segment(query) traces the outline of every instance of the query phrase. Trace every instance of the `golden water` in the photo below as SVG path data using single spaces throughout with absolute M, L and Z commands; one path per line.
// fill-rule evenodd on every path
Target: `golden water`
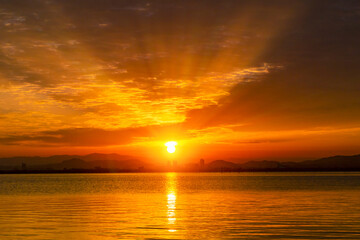
M 144 239 L 148 238 L 157 239 L 297 239 L 360 239 L 360 175 L 356 173 L 323 173 L 319 174 L 309 173 L 154 173 L 152 174 L 58 174 L 0 175 L 0 239 Z

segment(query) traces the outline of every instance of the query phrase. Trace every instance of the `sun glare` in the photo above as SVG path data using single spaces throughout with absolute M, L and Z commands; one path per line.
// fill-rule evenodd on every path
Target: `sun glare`
M 177 145 L 177 142 L 173 141 L 168 141 L 170 142 L 166 142 L 165 145 L 167 147 L 167 151 L 170 153 L 174 153 L 176 150 L 175 146 Z

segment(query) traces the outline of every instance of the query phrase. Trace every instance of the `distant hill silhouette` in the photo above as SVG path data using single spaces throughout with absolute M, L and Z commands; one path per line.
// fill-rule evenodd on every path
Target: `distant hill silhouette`
M 134 158 L 130 156 L 115 154 L 104 154 L 95 153 L 83 156 L 79 155 L 58 155 L 47 157 L 20 157 L 4 158 L 0 158 L 0 170 L 9 170 L 18 169 L 24 164 L 26 165 L 26 169 L 30 170 L 35 169 L 52 169 L 56 170 L 63 169 L 91 169 L 95 168 L 118 169 L 137 169 L 141 167 L 145 167 L 147 164 Z
M 63 168 L 69 169 L 73 168 L 80 169 L 85 169 L 89 168 L 89 163 L 81 159 L 77 158 L 73 158 L 73 159 L 63 161 L 63 162 L 56 164 L 44 166 L 45 168 L 60 169 L 65 169 Z
M 207 164 L 206 163 L 206 168 L 210 170 L 225 169 L 238 169 L 239 167 L 239 165 L 232 162 L 221 160 L 216 160 L 211 162 Z
M 237 164 L 230 162 L 222 160 L 218 160 L 208 163 L 206 166 L 208 170 L 218 170 L 229 169 L 239 171 L 264 171 L 262 170 L 271 171 L 335 171 L 360 171 L 360 155 L 354 155 L 352 156 L 335 156 L 314 160 L 310 160 L 299 162 L 290 162 L 266 161 L 251 161 L 240 164 Z
M 275 161 L 269 161 L 263 160 L 265 161 L 251 161 L 244 163 L 240 165 L 241 169 L 249 170 L 250 169 L 261 169 L 259 170 L 266 169 L 276 169 L 280 167 L 280 163 Z
M 296 167 L 301 168 L 308 169 L 306 168 L 319 169 L 342 169 L 347 170 L 356 169 L 360 169 L 360 155 L 355 155 L 351 156 L 335 156 L 314 160 L 299 162 Z
M 0 158 L 0 171 L 4 172 L 8 171 L 12 172 L 21 171 L 63 171 L 72 170 L 74 171 L 81 170 L 93 172 L 130 171 L 161 171 L 168 171 L 168 168 L 160 167 L 156 167 L 127 155 L 94 153 L 82 156 L 78 155 L 58 155 L 47 157 L 22 157 Z M 177 171 L 360 171 L 360 155 L 353 156 L 335 156 L 313 160 L 298 162 L 258 161 L 250 161 L 240 164 L 235 163 L 223 160 L 217 160 L 207 163 L 203 168 L 199 168 L 195 163 L 189 167 L 182 167 L 180 166 L 175 169 L 170 169 Z

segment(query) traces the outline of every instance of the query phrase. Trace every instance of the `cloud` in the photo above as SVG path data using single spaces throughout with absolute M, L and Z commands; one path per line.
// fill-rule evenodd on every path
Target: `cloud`
M 80 128 L 76 129 L 63 129 L 54 131 L 50 131 L 42 132 L 32 135 L 13 136 L 2 138 L 0 140 L 3 144 L 13 145 L 11 144 L 30 145 L 36 146 L 38 145 L 45 146 L 43 145 L 54 146 L 54 145 L 61 146 L 95 146 L 118 145 L 127 144 L 131 142 L 134 134 L 136 135 L 136 130 L 129 129 L 125 129 L 113 131 L 109 131 L 102 129 Z
M 35 132 L 31 134 L 16 135 L 12 135 L 0 138 L 0 144 L 13 145 L 15 144 L 29 146 L 100 146 L 123 145 L 137 142 L 141 139 L 150 140 L 161 140 L 174 138 L 179 139 L 184 138 L 187 134 L 181 124 L 169 124 L 165 125 L 154 125 L 142 127 L 110 129 L 92 128 L 71 128 L 48 131 Z
M 0 33 L 2 37 L 0 44 L 0 134 L 3 143 L 86 145 L 128 144 L 156 137 L 167 136 L 166 131 L 183 136 L 199 137 L 203 133 L 215 140 L 221 128 L 232 129 L 228 135 L 250 131 L 258 132 L 316 128 L 329 126 L 334 127 L 356 126 L 360 120 L 359 99 L 358 95 L 360 74 L 358 66 L 360 59 L 359 5 L 357 1 L 298 1 L 200 1 L 147 2 L 141 1 L 103 1 L 65 0 L 61 1 L 38 1 L 34 3 L 4 1 L 0 3 Z M 249 141 L 236 134 L 240 141 Z M 236 131 L 229 126 L 237 125 Z M 179 126 L 184 133 L 180 135 Z
M 266 74 L 260 76 L 254 81 L 235 85 L 228 96 L 224 96 L 218 103 L 199 109 L 190 110 L 187 114 L 187 123 L 192 126 L 202 127 L 217 126 L 229 124 L 242 124 L 242 130 L 300 129 L 327 126 L 356 126 L 360 119 L 359 100 L 357 93 L 360 89 L 360 71 L 357 65 L 360 60 L 360 48 L 356 42 L 360 42 L 358 4 L 354 2 L 347 2 L 331 1 L 325 5 L 319 2 L 310 3 L 305 14 L 288 28 L 277 35 L 266 49 L 256 60 L 260 62 L 269 62 L 283 66 L 283 69 L 275 69 Z
M 251 82 L 240 84 L 233 88 L 228 96 L 224 96 L 219 102 L 219 104 L 208 106 L 204 108 L 191 110 L 187 113 L 187 123 L 192 126 L 203 127 L 231 124 L 242 124 L 244 129 L 298 129 L 310 127 L 314 127 L 338 125 L 354 125 L 359 121 L 360 115 L 360 111 L 358 107 L 360 103 L 359 98 L 356 97 L 356 93 L 360 87 L 355 81 L 350 85 L 339 82 L 339 79 L 346 79 L 347 73 L 337 66 L 333 66 L 331 72 L 323 72 L 320 67 L 313 67 L 306 69 L 297 66 L 294 68 L 290 67 L 279 71 L 275 71 L 261 77 L 262 81 Z M 339 76 L 344 75 L 344 78 Z

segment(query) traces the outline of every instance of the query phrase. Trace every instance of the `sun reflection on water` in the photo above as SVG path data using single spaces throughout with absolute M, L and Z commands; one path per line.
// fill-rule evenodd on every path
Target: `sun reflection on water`
M 167 215 L 169 227 L 168 231 L 170 232 L 174 232 L 178 231 L 174 228 L 174 224 L 176 223 L 176 173 L 167 173 Z

